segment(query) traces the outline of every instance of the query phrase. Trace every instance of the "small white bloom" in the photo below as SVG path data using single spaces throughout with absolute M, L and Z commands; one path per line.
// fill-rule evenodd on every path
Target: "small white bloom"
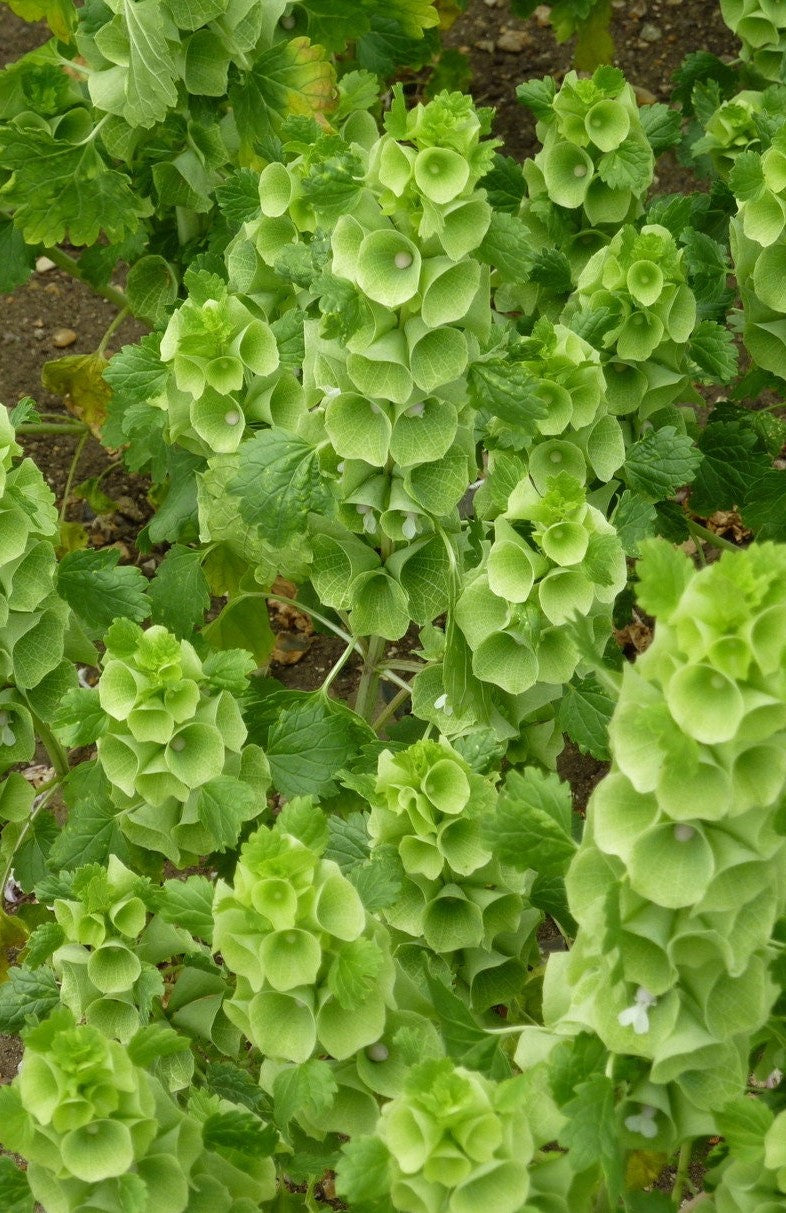
M 425 406 L 424 402 L 417 402 L 409 407 L 407 410 L 407 415 L 411 417 L 423 417 Z
M 694 828 L 684 823 L 681 823 L 674 826 L 674 836 L 676 841 L 683 842 L 687 842 L 693 839 L 696 832 Z
M 657 1136 L 658 1130 L 655 1120 L 657 1109 L 648 1105 L 642 1105 L 640 1113 L 626 1118 L 623 1124 L 632 1132 L 637 1133 L 646 1138 L 651 1139 Z
M 323 395 L 326 400 L 332 399 L 340 395 L 341 395 L 341 389 L 336 386 L 331 386 L 322 388 Z
M 416 515 L 408 513 L 402 525 L 402 535 L 408 540 L 412 540 L 418 532 L 418 525 Z
M 645 987 L 638 987 L 633 1005 L 620 1012 L 618 1016 L 618 1023 L 622 1026 L 631 1026 L 637 1035 L 643 1035 L 647 1033 L 650 1027 L 648 1013 L 650 1008 L 656 1006 L 657 1000 Z
M 447 696 L 445 692 L 434 701 L 434 705 L 435 709 L 440 710 L 444 709 L 446 705 L 447 701 Z
M 11 718 L 9 713 L 4 710 L 0 712 L 0 745 L 5 746 L 11 746 L 15 744 L 16 738 L 15 733 L 9 722 Z

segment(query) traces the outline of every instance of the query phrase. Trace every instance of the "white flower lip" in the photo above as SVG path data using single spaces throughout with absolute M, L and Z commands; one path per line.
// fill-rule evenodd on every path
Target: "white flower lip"
M 645 1035 L 650 1027 L 648 1011 L 657 1004 L 657 999 L 647 990 L 643 987 L 638 987 L 633 1005 L 620 1012 L 618 1016 L 618 1022 L 622 1027 L 631 1026 L 636 1035 Z

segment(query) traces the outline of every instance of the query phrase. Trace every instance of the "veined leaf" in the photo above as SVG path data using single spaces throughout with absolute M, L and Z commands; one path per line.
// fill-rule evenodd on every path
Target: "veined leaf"
M 307 515 L 310 511 L 318 512 L 327 506 L 328 495 L 321 472 L 317 451 L 308 442 L 283 430 L 273 428 L 259 433 L 239 449 L 239 473 L 229 485 L 229 491 L 239 496 L 241 513 L 246 521 L 259 528 L 260 533 L 275 546 L 280 547 L 305 526 Z
M 106 416 L 107 405 L 112 392 L 103 377 L 108 364 L 101 354 L 93 353 L 84 355 L 71 355 L 45 363 L 41 375 L 43 387 L 63 397 L 69 411 L 80 420 L 86 423 L 98 438 Z
M 331 110 L 336 101 L 335 72 L 327 58 L 324 47 L 313 45 L 308 38 L 300 37 L 287 42 L 279 42 L 259 56 L 248 73 L 229 88 L 229 94 L 241 137 L 249 150 L 256 141 L 264 140 L 279 129 L 282 121 L 292 115 L 308 117 Z
M 13 12 L 27 22 L 46 21 L 53 34 L 61 41 L 69 43 L 77 17 L 77 12 L 72 0 L 5 0 Z
M 678 488 L 690 482 L 694 477 L 701 461 L 701 456 L 692 439 L 687 435 L 678 433 L 674 426 L 665 426 L 651 432 L 640 439 L 630 448 L 624 468 L 624 475 L 629 487 L 651 501 L 658 501 L 670 496 Z
M 120 116 L 132 127 L 150 128 L 166 119 L 167 111 L 177 104 L 177 89 L 175 83 L 177 68 L 171 47 L 166 38 L 162 7 L 157 0 L 135 0 L 134 4 L 122 0 L 109 0 L 109 6 L 116 15 L 95 33 L 95 44 L 102 56 L 115 66 L 105 70 L 94 70 L 88 78 L 88 86 L 92 100 L 97 109 Z
M 128 618 L 140 623 L 149 616 L 151 607 L 145 592 L 147 582 L 140 570 L 131 565 L 119 566 L 120 552 L 113 548 L 99 550 L 89 549 L 73 552 L 63 557 L 57 570 L 57 586 L 59 594 L 66 600 L 77 615 L 88 627 L 103 631 L 117 618 Z

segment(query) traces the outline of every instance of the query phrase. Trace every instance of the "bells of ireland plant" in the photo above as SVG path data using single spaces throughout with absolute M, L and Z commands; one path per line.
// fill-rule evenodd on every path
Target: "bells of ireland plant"
M 613 766 L 591 797 L 584 840 L 566 876 L 570 907 L 580 927 L 571 957 L 557 960 L 545 984 L 567 980 L 571 1003 L 561 1007 L 561 1021 L 592 1028 L 612 1052 L 646 1058 L 654 1088 L 641 1103 L 658 1106 L 657 1089 L 666 1089 L 682 1120 L 712 1127 L 714 1112 L 745 1091 L 753 1036 L 766 1022 L 778 990 L 769 969 L 773 927 L 784 911 L 783 874 L 786 850 L 780 819 L 786 783 L 786 634 L 782 589 L 786 566 L 786 548 L 767 543 L 722 556 L 719 561 L 695 574 L 687 557 L 657 539 L 643 544 L 639 573 L 639 602 L 658 619 L 652 647 L 624 672 L 620 695 L 609 729 Z
M 779 1213 L 786 1199 L 786 1116 L 782 1112 L 775 1117 L 768 1107 L 757 1100 L 753 1108 L 749 1099 L 741 1097 L 723 1110 L 719 1122 L 731 1132 L 737 1125 L 746 1135 L 746 1148 L 742 1149 L 734 1139 L 727 1144 L 727 1157 L 707 1173 L 714 1189 L 706 1208 L 712 1213 Z
M 268 1059 L 304 1062 L 316 1051 L 342 1061 L 380 1038 L 391 997 L 393 974 L 386 931 L 368 918 L 356 890 L 334 862 L 323 857 L 328 832 L 312 847 L 278 826 L 271 830 L 261 826 L 242 847 L 232 887 L 220 880 L 215 891 L 213 944 L 237 979 L 235 995 L 224 1005 L 227 1015 Z M 320 812 L 310 799 L 291 801 L 285 812 L 289 821 L 296 812 L 302 821 Z
M 544 146 L 523 168 L 531 203 L 550 202 L 577 213 L 579 231 L 617 225 L 634 220 L 642 211 L 642 202 L 653 180 L 654 156 L 642 125 L 635 94 L 619 69 L 606 66 L 598 68 L 590 79 L 580 79 L 575 71 L 569 72 L 556 93 L 552 81 L 521 85 L 517 96 L 526 105 L 532 104 L 538 118 L 536 133 Z M 551 85 L 550 105 L 544 99 L 542 83 Z M 576 237 L 576 248 L 580 248 L 580 237 Z
M 18 458 L 22 454 L 7 410 L 0 404 L 0 775 L 34 755 L 34 735 L 30 710 L 48 717 L 64 694 L 77 684 L 72 662 L 64 659 L 65 636 L 71 615 L 66 604 L 55 591 L 56 560 L 53 544 L 59 526 L 52 493 L 32 460 Z M 15 776 L 5 786 L 10 788 Z
M 626 582 L 626 564 L 618 537 L 601 512 L 588 504 L 581 479 L 567 471 L 550 474 L 550 454 L 565 454 L 545 443 L 533 449 L 529 477 L 520 480 L 509 495 L 506 511 L 497 518 L 483 562 L 469 575 L 455 608 L 455 620 L 471 650 L 473 671 L 479 680 L 491 683 L 513 696 L 523 695 L 538 683 L 561 684 L 570 680 L 578 663 L 578 652 L 562 626 L 576 614 L 607 620 L 613 601 Z M 564 448 L 584 468 L 580 450 L 566 442 Z M 535 457 L 542 452 L 545 458 L 536 462 Z
M 272 376 L 279 366 L 279 353 L 275 337 L 267 321 L 245 303 L 218 275 L 198 271 L 186 273 L 185 281 L 190 295 L 172 315 L 162 338 L 160 358 L 170 371 L 163 403 L 168 411 L 168 439 L 204 455 L 235 451 L 241 443 L 246 426 L 244 407 L 245 388 L 253 382 Z
M 32 1194 L 49 1213 L 77 1213 L 82 1210 L 134 1208 L 147 1213 L 183 1213 L 189 1204 L 189 1173 L 202 1150 L 201 1131 L 179 1109 L 150 1075 L 133 1065 L 125 1049 L 91 1026 L 77 1025 L 68 1011 L 60 1010 L 25 1035 L 25 1052 L 18 1077 L 0 1092 L 0 1137 L 6 1149 L 17 1151 L 28 1160 L 27 1176 Z
M 337 1192 L 349 1200 L 361 1187 L 366 1194 L 375 1183 L 374 1197 L 389 1201 L 391 1207 L 404 1213 L 440 1212 L 478 1213 L 491 1208 L 497 1213 L 517 1213 L 526 1206 L 530 1185 L 528 1166 L 535 1152 L 525 1104 L 525 1094 L 518 1078 L 495 1083 L 444 1058 L 414 1065 L 407 1078 L 403 1092 L 384 1106 L 374 1138 L 360 1138 L 344 1147 L 337 1169 Z M 369 1161 L 374 1160 L 374 1178 L 369 1179 Z
M 526 978 L 525 953 L 538 917 L 525 900 L 526 880 L 498 863 L 487 848 L 482 837 L 482 823 L 497 801 L 494 788 L 486 778 L 473 772 L 459 754 L 445 741 L 423 740 L 395 754 L 384 750 L 379 759 L 375 792 L 367 827 L 374 848 L 395 848 L 404 874 L 402 891 L 396 901 L 380 911 L 388 925 L 405 934 L 424 941 L 432 951 L 448 959 L 468 989 L 472 1006 L 481 1011 L 506 999 Z
M 563 321 L 569 325 L 573 318 L 601 308 L 609 309 L 609 323 L 602 338 L 609 413 L 626 414 L 638 411 L 641 418 L 676 401 L 692 400 L 695 396 L 687 345 L 697 321 L 697 302 L 686 280 L 682 253 L 669 231 L 658 224 L 648 224 L 639 231 L 629 226 L 622 228 L 607 246 L 592 255 L 578 278 L 577 287 L 563 312 Z
M 786 129 L 781 128 L 774 137 L 771 146 L 761 155 L 754 151 L 745 152 L 738 157 L 728 181 L 738 203 L 737 213 L 730 221 L 730 247 L 744 311 L 743 339 L 752 356 L 760 366 L 783 377 L 783 357 L 786 346 L 786 289 L 782 278 L 786 261 Z
M 741 57 L 760 76 L 767 80 L 778 82 L 784 79 L 784 57 L 786 53 L 786 16 L 776 0 L 721 0 L 721 13 L 726 24 L 742 42 Z
M 235 846 L 243 823 L 265 812 L 269 773 L 267 762 L 260 748 L 246 744 L 246 731 L 236 697 L 246 687 L 246 676 L 254 666 L 253 657 L 241 650 L 220 651 L 201 662 L 192 646 L 158 625 L 145 630 L 127 620 L 118 620 L 107 630 L 102 672 L 97 688 L 80 694 L 96 700 L 103 714 L 97 744 L 99 765 L 111 786 L 111 796 L 118 809 L 118 824 L 132 843 L 163 855 L 180 866 L 194 862 L 194 857 Z M 68 712 L 62 715 L 63 735 L 68 736 Z M 78 719 L 82 704 L 72 705 Z
M 740 153 L 750 150 L 760 152 L 762 148 L 762 125 L 759 116 L 764 112 L 769 120 L 777 119 L 771 108 L 782 111 L 784 91 L 782 86 L 774 86 L 764 92 L 757 90 L 745 90 L 719 105 L 704 123 L 705 134 L 691 145 L 692 157 L 709 156 L 716 173 L 726 180 Z M 784 116 L 781 111 L 781 125 Z

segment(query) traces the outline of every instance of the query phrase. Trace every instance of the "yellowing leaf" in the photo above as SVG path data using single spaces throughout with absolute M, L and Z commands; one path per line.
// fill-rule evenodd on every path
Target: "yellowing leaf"
M 629 1156 L 626 1171 L 626 1187 L 638 1190 L 646 1188 L 656 1179 L 668 1162 L 668 1156 L 661 1152 L 645 1150 L 634 1150 Z
M 298 37 L 286 43 L 279 43 L 260 55 L 247 75 L 230 89 L 230 98 L 247 157 L 253 152 L 253 141 L 264 139 L 279 128 L 282 121 L 290 116 L 313 117 L 332 111 L 337 102 L 335 70 L 328 60 L 325 48 L 312 42 L 306 37 Z
M 99 353 L 83 355 L 73 355 L 47 362 L 42 369 L 42 383 L 45 388 L 63 397 L 67 408 L 77 418 L 87 424 L 96 436 L 100 438 L 100 431 L 106 417 L 108 401 L 111 397 L 111 389 L 103 377 L 103 372 L 109 363 Z
M 12 961 L 9 950 L 21 948 L 29 935 L 27 929 L 22 921 L 7 914 L 4 910 L 0 910 L 0 980 L 5 980 Z

